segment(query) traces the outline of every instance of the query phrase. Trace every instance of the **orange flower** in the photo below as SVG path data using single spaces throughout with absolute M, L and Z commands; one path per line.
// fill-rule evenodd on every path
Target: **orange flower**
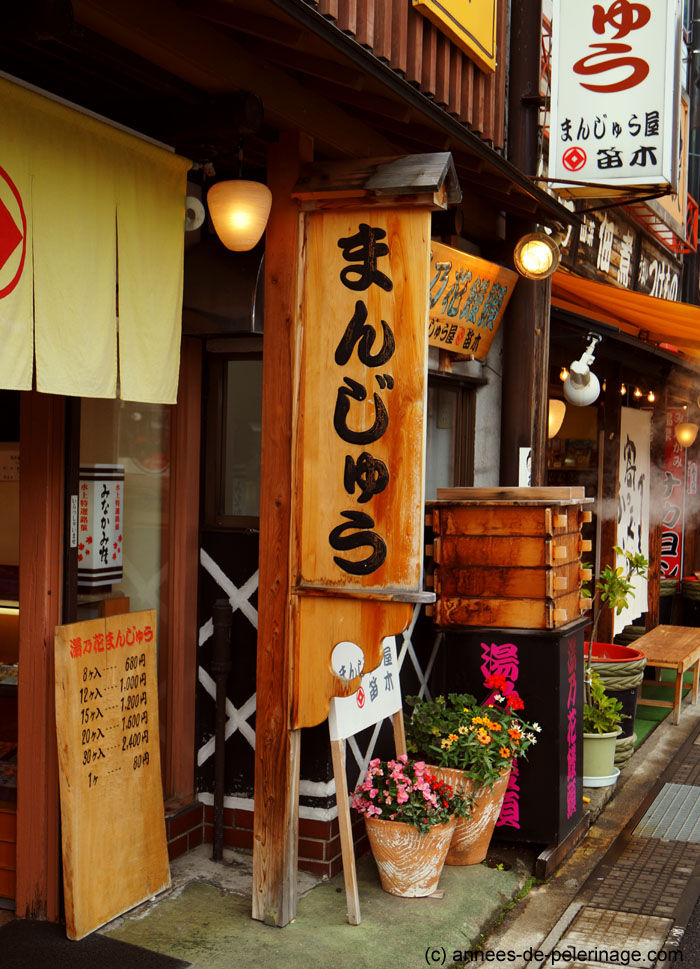
M 522 735 L 521 731 L 516 728 L 509 728 L 508 733 L 513 740 L 517 742 L 521 739 Z
M 505 759 L 510 757 L 511 753 L 509 749 L 505 747 L 501 747 L 500 749 L 500 753 L 501 757 Z
M 486 745 L 491 742 L 492 738 L 488 731 L 482 728 L 476 734 L 478 740 L 481 744 Z

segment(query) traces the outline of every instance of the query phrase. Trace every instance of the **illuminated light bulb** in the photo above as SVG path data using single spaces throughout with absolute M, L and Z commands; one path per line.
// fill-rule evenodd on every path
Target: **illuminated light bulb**
M 627 390 L 626 386 L 623 382 L 620 387 L 620 394 L 622 395 L 626 394 Z
M 562 367 L 560 371 L 559 377 L 562 382 L 566 380 L 569 375 L 569 371 L 566 367 Z
M 639 398 L 643 397 L 642 396 L 642 391 L 637 387 L 635 387 L 634 393 L 634 397 Z
M 652 404 L 655 400 L 655 395 L 653 391 L 650 391 L 647 396 L 648 401 Z

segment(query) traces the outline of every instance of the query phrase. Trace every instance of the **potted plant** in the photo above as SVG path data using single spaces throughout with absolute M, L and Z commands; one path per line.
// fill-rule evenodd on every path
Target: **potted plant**
M 588 667 L 586 671 L 586 698 L 584 704 L 583 727 L 583 786 L 596 787 L 613 785 L 620 771 L 614 765 L 616 740 L 621 732 L 620 723 L 624 716 L 621 702 L 608 694 L 598 673 Z
M 638 688 L 642 681 L 646 662 L 644 654 L 632 647 L 597 642 L 596 635 L 603 608 L 608 608 L 619 614 L 629 606 L 629 599 L 634 597 L 633 577 L 638 576 L 646 577 L 648 570 L 648 561 L 643 555 L 630 552 L 614 545 L 615 557 L 624 559 L 624 564 L 619 566 L 607 566 L 602 569 L 596 581 L 592 605 L 594 612 L 586 659 L 586 672 L 593 670 L 599 674 L 604 689 L 622 702 L 622 708 L 630 724 L 621 730 L 616 743 L 616 764 L 623 767 L 634 751 L 634 723 L 637 701 Z M 591 704 L 591 694 L 588 674 L 585 683 L 585 701 Z M 583 590 L 583 595 L 591 595 L 587 590 Z
M 428 896 L 436 891 L 457 818 L 468 815 L 468 800 L 431 773 L 423 761 L 410 761 L 405 754 L 394 760 L 382 761 L 377 758 L 370 761 L 367 774 L 353 794 L 352 807 L 364 815 L 369 841 L 379 872 L 382 887 L 389 893 L 406 897 Z
M 406 726 L 408 750 L 418 752 L 432 764 L 437 774 L 470 800 L 470 818 L 458 819 L 446 863 L 456 865 L 477 864 L 485 858 L 508 784 L 513 759 L 524 757 L 529 747 L 536 742 L 539 725 L 526 723 L 518 713 L 525 706 L 516 691 L 509 689 L 505 676 L 493 675 L 484 680 L 486 687 L 494 691 L 487 704 L 479 705 L 471 694 L 455 693 L 429 700 L 407 697 L 407 702 L 414 708 Z

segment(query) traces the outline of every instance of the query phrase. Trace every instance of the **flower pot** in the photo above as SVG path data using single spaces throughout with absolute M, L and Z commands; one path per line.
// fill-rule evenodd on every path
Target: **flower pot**
M 600 675 L 607 693 L 622 703 L 622 713 L 626 715 L 621 724 L 620 739 L 628 738 L 633 736 L 639 689 L 643 679 L 646 662 L 646 656 L 636 648 L 614 644 L 595 642 L 592 645 L 591 666 Z M 584 648 L 588 657 L 588 642 Z
M 457 792 L 470 794 L 477 793 L 470 818 L 457 818 L 451 845 L 446 860 L 446 865 L 463 866 L 477 864 L 485 859 L 495 826 L 501 810 L 510 775 L 510 769 L 495 782 L 492 789 L 487 784 L 475 790 L 475 783 L 464 771 L 450 768 L 429 767 L 430 771 L 447 783 Z
M 423 834 L 414 825 L 371 817 L 364 818 L 372 852 L 378 868 L 382 889 L 391 894 L 406 897 L 422 897 L 431 895 L 436 891 L 455 826 L 455 818 L 446 823 L 433 826 Z
M 615 731 L 601 734 L 593 733 L 583 733 L 583 786 L 610 786 L 615 783 L 619 772 L 614 766 L 616 741 L 621 732 L 619 728 Z

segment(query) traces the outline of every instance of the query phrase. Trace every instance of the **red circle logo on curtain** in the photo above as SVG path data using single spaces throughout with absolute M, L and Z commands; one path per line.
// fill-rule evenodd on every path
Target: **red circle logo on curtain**
M 15 184 L 5 170 L 0 166 L 0 299 L 5 297 L 15 289 L 22 275 L 26 254 L 26 236 L 27 222 L 21 196 Z

